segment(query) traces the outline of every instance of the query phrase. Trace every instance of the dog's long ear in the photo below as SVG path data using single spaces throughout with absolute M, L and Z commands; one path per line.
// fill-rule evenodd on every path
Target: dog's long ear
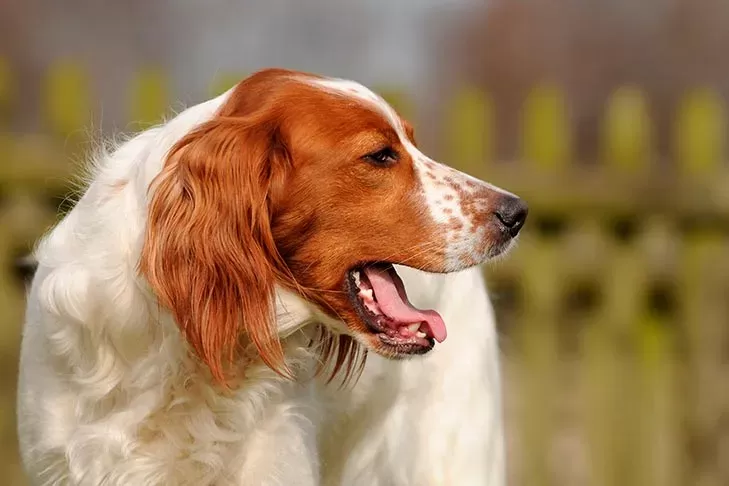
M 275 142 L 275 130 L 268 125 L 240 118 L 217 118 L 206 123 L 177 143 L 170 152 L 163 170 L 150 187 L 152 192 L 140 269 L 163 306 L 170 309 L 186 339 L 217 381 L 226 383 L 226 367 L 235 356 L 241 337 L 247 336 L 256 347 L 265 363 L 280 373 L 284 368 L 283 350 L 276 331 L 274 317 L 274 283 L 282 265 L 270 230 L 271 194 L 282 187 L 289 161 L 281 144 Z

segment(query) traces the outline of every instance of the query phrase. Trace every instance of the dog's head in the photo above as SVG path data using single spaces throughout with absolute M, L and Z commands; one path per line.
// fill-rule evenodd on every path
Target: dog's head
M 225 361 L 232 359 L 242 336 L 254 343 L 264 361 L 277 370 L 284 362 L 273 311 L 276 285 L 285 287 L 316 307 L 333 325 L 373 351 L 393 359 L 427 352 L 446 337 L 446 325 L 436 311 L 418 310 L 410 304 L 393 264 L 400 264 L 431 272 L 452 272 L 478 264 L 509 249 L 523 224 L 528 210 L 520 198 L 431 160 L 418 150 L 411 126 L 379 97 L 359 84 L 283 70 L 265 70 L 246 79 L 231 91 L 218 113 L 179 141 L 168 154 L 163 170 L 153 183 L 141 270 L 163 305 L 169 308 L 192 346 L 218 379 L 224 379 Z

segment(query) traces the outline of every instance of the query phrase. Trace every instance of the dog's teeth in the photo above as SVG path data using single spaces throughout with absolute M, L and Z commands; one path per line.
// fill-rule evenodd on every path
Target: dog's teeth
M 359 271 L 354 271 L 353 273 L 353 277 L 356 285 L 359 286 L 360 284 L 360 275 Z
M 426 333 L 422 332 L 423 331 L 419 331 L 416 333 L 416 337 L 420 338 L 424 338 L 426 337 Z
M 413 323 L 407 326 L 408 330 L 412 333 L 416 333 L 419 330 L 421 323 Z
M 364 298 L 371 300 L 374 300 L 373 294 L 373 290 L 371 289 L 363 290 L 365 289 L 361 290 L 360 291 L 360 295 L 363 299 Z

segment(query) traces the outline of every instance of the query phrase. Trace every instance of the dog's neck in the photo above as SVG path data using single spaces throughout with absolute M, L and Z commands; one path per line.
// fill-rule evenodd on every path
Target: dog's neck
M 317 311 L 312 305 L 293 293 L 281 287 L 277 287 L 275 299 L 275 317 L 278 334 L 281 339 L 285 339 L 298 331 L 313 327 L 316 323 L 321 321 Z

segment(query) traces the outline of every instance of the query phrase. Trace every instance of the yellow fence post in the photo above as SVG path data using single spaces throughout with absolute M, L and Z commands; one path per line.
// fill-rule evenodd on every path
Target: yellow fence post
M 639 360 L 638 375 L 638 392 L 636 428 L 639 448 L 634 459 L 635 477 L 635 484 L 650 486 L 683 486 L 682 477 L 685 467 L 682 451 L 683 438 L 681 421 L 684 410 L 678 405 L 683 401 L 680 389 L 680 371 L 677 355 L 676 333 L 673 328 L 677 323 L 656 309 L 648 309 L 639 315 L 640 325 L 636 334 L 638 339 L 637 346 Z
M 554 484 L 549 458 L 554 431 L 556 389 L 559 385 L 558 381 L 559 361 L 557 342 L 557 322 L 559 314 L 560 295 L 563 289 L 561 275 L 559 271 L 562 256 L 557 242 L 525 238 L 519 248 L 518 255 L 522 270 L 520 275 L 524 296 L 524 306 L 518 317 L 519 321 L 515 330 L 515 352 L 516 382 L 510 385 L 517 388 L 518 401 L 514 425 L 521 445 L 517 461 L 520 484 L 535 486 L 549 486 Z
M 530 92 L 523 107 L 522 132 L 523 155 L 525 159 L 532 162 L 537 169 L 550 170 L 566 166 L 570 162 L 571 144 L 570 126 L 563 92 L 556 87 L 549 85 L 539 85 Z
M 651 126 L 648 111 L 647 102 L 639 89 L 632 86 L 626 86 L 615 91 L 607 103 L 604 122 L 602 126 L 602 144 L 601 149 L 603 162 L 613 169 L 632 172 L 638 170 L 647 168 L 652 158 L 651 150 L 652 144 Z
M 547 486 L 555 483 L 555 478 L 548 462 L 555 430 L 556 396 L 559 383 L 558 325 L 562 294 L 565 286 L 562 261 L 569 257 L 563 253 L 564 249 L 556 239 L 540 238 L 532 226 L 532 235 L 527 228 L 517 257 L 521 267 L 521 280 L 524 290 L 524 307 L 515 337 L 517 349 L 524 355 L 517 366 L 521 371 L 518 385 L 521 404 L 517 418 L 522 447 L 519 471 L 523 474 L 522 483 L 532 486 Z M 568 166 L 570 150 L 570 133 L 562 92 L 553 86 L 538 86 L 529 95 L 523 107 L 522 116 L 523 123 L 522 142 L 524 154 L 523 171 L 560 172 Z M 560 213 L 557 217 L 567 216 Z
M 655 362 L 667 367 L 670 355 L 664 328 L 655 326 L 652 317 L 645 314 L 645 297 L 651 282 L 650 269 L 642 242 L 653 220 L 647 215 L 636 222 L 638 235 L 634 241 L 621 245 L 613 241 L 606 256 L 612 263 L 603 278 L 605 289 L 605 303 L 603 311 L 585 336 L 586 362 L 585 368 L 587 424 L 596 484 L 607 486 L 618 484 L 629 486 L 661 484 L 645 473 L 652 468 L 653 457 L 648 453 L 663 422 L 656 424 L 656 415 L 651 415 L 649 403 L 657 396 L 670 399 L 655 375 Z M 614 92 L 607 103 L 601 141 L 602 173 L 617 182 L 616 174 L 643 174 L 651 165 L 651 134 L 646 100 L 636 87 L 622 87 Z M 603 238 L 610 242 L 610 234 L 604 233 Z M 644 343 L 652 343 L 650 353 Z
M 4 58 L 0 58 L 0 174 L 2 174 L 2 167 L 8 167 L 10 155 L 12 148 L 12 142 L 10 136 L 6 131 L 9 127 L 12 107 L 13 89 L 13 83 L 12 76 L 9 64 Z
M 696 175 L 703 175 L 710 174 L 718 168 L 725 155 L 726 120 L 723 100 L 714 92 L 708 89 L 700 88 L 688 92 L 680 105 L 676 118 L 675 149 L 680 168 L 685 173 Z
M 700 455 L 690 464 L 687 476 L 706 486 L 716 486 L 729 484 L 729 476 L 718 452 L 721 448 L 721 424 L 729 404 L 729 396 L 719 384 L 726 381 L 724 362 L 725 344 L 729 338 L 726 301 L 729 290 L 729 242 L 723 231 L 708 221 L 701 227 L 701 214 L 692 217 L 699 226 L 684 239 L 679 287 L 681 297 L 680 316 L 686 334 L 687 364 L 683 397 L 688 407 L 687 422 L 688 434 Z M 725 141 L 726 123 L 722 100 L 714 93 L 704 88 L 688 92 L 680 107 L 676 122 L 677 159 L 682 173 L 690 180 L 700 185 L 713 180 L 727 180 Z
M 9 124 L 11 113 L 14 87 L 9 63 L 4 58 L 0 58 L 0 128 Z
M 52 66 L 46 79 L 45 92 L 46 116 L 50 131 L 54 134 L 67 140 L 81 141 L 88 135 L 86 131 L 90 125 L 92 112 L 90 86 L 88 75 L 80 65 L 71 62 L 61 61 Z
M 139 72 L 133 81 L 130 93 L 130 120 L 140 129 L 144 129 L 161 122 L 169 107 L 169 97 L 168 80 L 165 74 L 155 69 L 148 68 Z
M 493 160 L 494 152 L 494 138 L 493 107 L 491 101 L 484 92 L 476 88 L 464 87 L 456 92 L 455 96 L 449 100 L 444 123 L 446 136 L 445 145 L 448 163 L 478 178 L 487 179 L 486 169 Z
M 709 486 L 725 485 L 729 479 L 720 457 L 713 452 L 721 450 L 720 433 L 722 421 L 728 407 L 726 390 L 719 384 L 727 380 L 723 363 L 724 345 L 727 339 L 726 301 L 728 287 L 729 263 L 726 237 L 706 230 L 692 235 L 685 240 L 679 286 L 682 302 L 680 317 L 686 332 L 687 364 L 683 397 L 688 406 L 687 423 L 687 436 L 700 453 L 689 466 L 688 477 L 697 479 L 697 483 Z

